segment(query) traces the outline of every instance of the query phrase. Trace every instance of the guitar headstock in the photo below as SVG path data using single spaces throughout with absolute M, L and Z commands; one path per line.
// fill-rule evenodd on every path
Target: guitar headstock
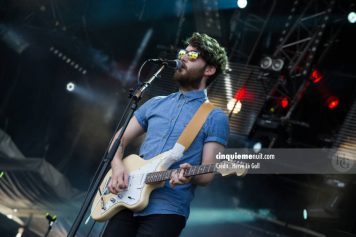
M 244 176 L 247 172 L 247 170 L 246 165 L 240 162 L 236 162 L 222 161 L 224 162 L 216 163 L 216 166 L 217 172 L 224 176 L 235 174 L 238 176 Z

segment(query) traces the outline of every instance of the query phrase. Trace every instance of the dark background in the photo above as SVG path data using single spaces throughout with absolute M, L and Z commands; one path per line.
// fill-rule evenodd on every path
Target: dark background
M 104 1 L 90 0 L 16 1 L 0 0 L 0 108 L 0 128 L 10 135 L 15 143 L 26 157 L 40 157 L 46 159 L 68 178 L 74 187 L 85 191 L 108 145 L 128 101 L 128 90 L 136 85 L 136 74 L 141 64 L 148 58 L 155 58 L 185 46 L 181 43 L 197 29 L 199 16 L 205 11 L 196 6 L 203 1 L 165 0 Z M 325 175 L 255 175 L 242 178 L 216 179 L 209 187 L 198 192 L 193 207 L 209 210 L 237 207 L 256 212 L 263 210 L 282 221 L 300 225 L 331 236 L 355 236 L 355 216 L 351 211 L 355 206 L 352 200 L 355 196 L 353 176 L 344 175 L 336 178 L 348 183 L 347 188 L 341 190 L 328 186 L 326 181 L 336 177 Z M 329 34 L 325 36 L 312 65 L 324 74 L 323 84 L 313 84 L 308 88 L 293 114 L 293 120 L 310 124 L 309 128 L 292 125 L 275 129 L 255 127 L 248 136 L 241 136 L 233 129 L 229 147 L 243 146 L 251 141 L 259 140 L 267 147 L 273 137 L 278 137 L 273 147 L 326 148 L 331 147 L 355 98 L 356 84 L 355 44 L 356 26 L 347 22 L 347 13 L 356 7 L 352 1 L 341 0 L 336 2 L 327 27 Z M 246 28 L 238 28 L 252 15 L 265 16 L 273 1 L 249 1 L 246 9 L 237 9 L 235 1 L 217 1 L 220 25 L 220 32 L 216 37 L 226 48 L 231 62 L 258 66 L 262 56 L 273 53 L 278 44 L 278 39 L 294 1 L 278 1 L 265 30 L 258 41 L 258 34 Z M 219 216 L 215 222 L 215 232 L 208 228 L 211 237 L 240 231 L 241 236 L 269 236 L 279 233 L 283 236 L 308 236 L 296 231 L 292 231 L 283 224 L 279 225 L 258 218 L 250 225 L 237 224 L 233 221 L 219 222 Z M 335 211 L 333 206 L 325 218 L 303 220 L 301 211 L 315 202 L 323 210 L 336 195 L 341 199 Z M 20 54 L 2 35 L 10 29 L 15 35 L 12 42 L 26 42 L 27 46 Z M 324 105 L 327 94 L 337 96 L 340 100 L 339 106 L 331 111 Z M 202 228 L 194 226 L 194 217 L 188 235 L 207 235 Z M 77 69 L 54 53 L 56 49 L 79 65 Z M 180 29 L 179 25 L 179 9 L 185 9 L 185 19 Z M 67 82 L 74 82 L 77 87 L 73 93 L 66 91 Z M 246 51 L 250 53 L 255 42 L 259 43 L 248 62 Z M 152 65 L 142 73 L 147 78 L 152 69 Z M 140 140 L 127 151 L 135 152 Z M 147 43 L 143 45 L 145 35 L 149 37 Z M 232 21 L 238 14 L 240 21 Z M 233 24 L 237 24 L 237 30 L 233 32 Z M 267 105 L 262 112 L 268 111 Z

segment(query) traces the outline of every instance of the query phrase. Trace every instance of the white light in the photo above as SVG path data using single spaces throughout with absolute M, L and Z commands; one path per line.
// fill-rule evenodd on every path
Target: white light
M 9 215 L 8 213 L 7 218 L 12 219 L 13 219 L 13 217 L 10 213 Z
M 237 0 L 237 6 L 240 8 L 245 8 L 247 5 L 247 0 Z
M 15 209 L 12 210 L 16 213 L 17 211 L 18 213 L 18 209 L 15 208 Z
M 308 217 L 308 213 L 306 209 L 303 209 L 303 219 L 306 220 L 307 220 Z
M 356 13 L 354 12 L 350 12 L 348 15 L 348 21 L 351 23 L 355 23 L 356 21 Z
M 239 113 L 241 109 L 242 105 L 240 101 L 241 100 L 237 101 L 236 100 L 235 98 L 231 98 L 227 105 L 227 106 L 228 111 L 232 111 L 232 109 L 234 109 L 233 112 L 235 114 Z
M 75 84 L 71 82 L 69 82 L 66 87 L 67 90 L 71 92 L 72 90 L 73 92 L 75 88 Z
M 262 148 L 262 144 L 259 142 L 258 142 L 254 144 L 253 149 L 253 150 L 255 153 L 259 152 Z

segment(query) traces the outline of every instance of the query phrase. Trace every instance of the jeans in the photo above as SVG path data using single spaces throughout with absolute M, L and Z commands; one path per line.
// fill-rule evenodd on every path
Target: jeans
M 170 214 L 158 214 L 143 216 L 133 216 L 133 212 L 127 209 L 120 212 L 110 219 L 103 234 L 103 237 L 177 237 L 181 232 L 185 226 L 186 222 L 185 217 L 180 215 Z

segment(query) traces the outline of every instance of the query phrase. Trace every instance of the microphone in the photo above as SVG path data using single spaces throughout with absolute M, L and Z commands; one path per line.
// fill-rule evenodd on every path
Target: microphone
M 161 64 L 159 65 L 165 64 L 169 67 L 177 70 L 181 68 L 182 68 L 182 62 L 179 60 L 178 59 L 174 60 L 158 59 L 150 59 L 147 61 L 157 64 Z

